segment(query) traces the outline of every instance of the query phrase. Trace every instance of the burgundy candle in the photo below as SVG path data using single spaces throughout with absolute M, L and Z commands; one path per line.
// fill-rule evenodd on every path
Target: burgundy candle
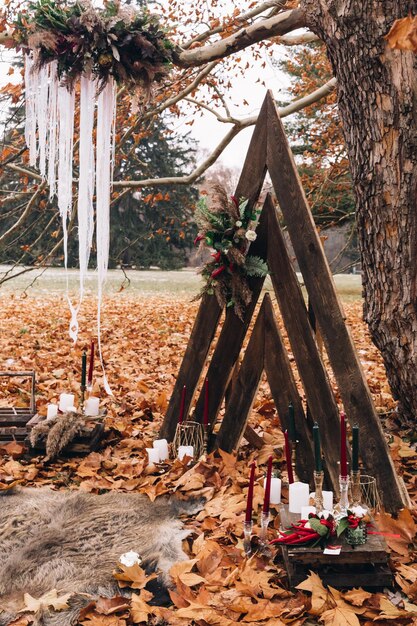
M 209 391 L 208 378 L 206 378 L 205 381 L 205 388 L 204 405 L 203 424 L 205 428 L 207 428 L 209 423 Z
M 91 342 L 90 356 L 89 367 L 88 371 L 87 386 L 91 388 L 92 386 L 93 377 L 94 363 L 94 341 Z
M 256 462 L 251 462 L 251 468 L 249 484 L 247 499 L 247 503 L 245 521 L 246 523 L 250 523 L 252 519 L 252 512 L 253 496 L 254 486 L 255 474 Z
M 346 444 L 346 416 L 344 412 L 341 412 L 340 417 L 340 432 L 341 436 L 340 453 L 340 473 L 341 477 L 347 477 L 348 474 L 347 469 Z
M 264 500 L 263 507 L 263 514 L 269 514 L 270 496 L 271 485 L 272 469 L 272 456 L 270 456 L 268 460 L 267 471 Z
M 181 396 L 181 400 L 179 416 L 178 423 L 181 424 L 183 423 L 185 406 L 186 390 L 186 385 L 184 385 L 182 391 Z
M 291 444 L 289 440 L 288 432 L 286 429 L 284 433 L 285 443 L 285 452 L 287 469 L 289 484 L 290 484 L 294 483 L 294 479 L 291 460 Z

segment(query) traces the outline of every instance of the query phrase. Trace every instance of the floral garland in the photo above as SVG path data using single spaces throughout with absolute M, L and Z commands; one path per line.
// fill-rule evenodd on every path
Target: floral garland
M 204 294 L 215 295 L 220 307 L 232 307 L 237 316 L 242 319 L 246 307 L 252 299 L 252 292 L 248 282 L 248 277 L 265 277 L 268 273 L 268 268 L 266 262 L 258 256 L 247 255 L 249 244 L 257 239 L 255 230 L 256 220 L 260 212 L 249 207 L 248 200 L 244 199 L 237 200 L 234 196 L 229 197 L 222 185 L 216 185 L 214 189 L 213 204 L 209 207 L 205 198 L 201 198 L 198 204 L 195 215 L 196 221 L 200 229 L 194 243 L 215 250 L 211 255 L 213 259 L 205 264 L 201 271 L 205 284 L 197 298 L 201 298 Z
M 104 8 L 95 8 L 90 0 L 80 0 L 67 4 L 51 0 L 40 0 L 30 4 L 28 10 L 20 13 L 14 23 L 13 37 L 16 47 L 23 49 L 27 53 L 33 51 L 36 65 L 40 68 L 56 60 L 59 78 L 71 87 L 82 74 L 91 73 L 103 88 L 111 75 L 118 83 L 130 86 L 141 86 L 148 90 L 153 82 L 159 82 L 164 78 L 171 64 L 173 45 L 162 30 L 157 17 L 144 10 L 139 11 L 130 5 L 122 5 L 116 0 L 106 2 Z
M 323 513 L 319 515 L 312 513 L 309 514 L 308 520 L 303 519 L 295 524 L 291 524 L 290 528 L 283 531 L 278 531 L 280 536 L 269 543 L 273 544 L 298 545 L 310 545 L 312 548 L 319 544 L 325 546 L 331 538 L 335 536 L 339 537 L 348 530 L 355 530 L 359 528 L 364 528 L 371 522 L 366 510 L 361 507 L 354 507 L 355 510 L 348 510 L 347 515 L 336 520 L 329 512 Z

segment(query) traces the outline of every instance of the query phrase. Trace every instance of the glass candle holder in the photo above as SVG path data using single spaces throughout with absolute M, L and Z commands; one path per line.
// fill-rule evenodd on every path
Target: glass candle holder
M 351 494 L 352 506 L 361 506 L 361 497 L 360 470 L 356 470 L 351 472 Z
M 263 543 L 267 543 L 267 531 L 269 523 L 270 517 L 270 516 L 269 512 L 266 513 L 262 511 L 261 516 L 261 521 L 260 538 Z
M 366 543 L 367 535 L 367 529 L 365 524 L 360 524 L 355 528 L 347 528 L 346 533 L 346 540 L 349 545 L 354 546 L 358 545 L 362 545 Z
M 314 478 L 315 490 L 314 505 L 317 513 L 321 513 L 324 509 L 323 502 L 323 493 L 322 489 L 323 485 L 324 473 L 323 471 L 314 471 Z
M 251 521 L 249 522 L 245 521 L 244 524 L 244 536 L 243 545 L 245 553 L 248 557 L 251 553 L 251 538 L 252 534 L 253 522 Z
M 347 512 L 349 507 L 349 499 L 348 495 L 349 487 L 349 476 L 343 477 L 345 476 L 339 476 L 340 499 L 338 504 L 335 506 L 336 516 L 339 519 L 347 516 Z

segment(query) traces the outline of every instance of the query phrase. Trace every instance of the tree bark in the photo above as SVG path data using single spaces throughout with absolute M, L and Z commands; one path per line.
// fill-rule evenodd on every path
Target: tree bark
M 308 26 L 325 42 L 338 84 L 338 101 L 349 157 L 356 197 L 358 231 L 362 260 L 364 299 L 364 315 L 373 340 L 382 353 L 391 389 L 404 418 L 413 419 L 417 412 L 417 303 L 416 299 L 417 237 L 417 56 L 412 53 L 390 50 L 384 37 L 395 20 L 417 12 L 417 1 L 406 0 L 302 0 Z

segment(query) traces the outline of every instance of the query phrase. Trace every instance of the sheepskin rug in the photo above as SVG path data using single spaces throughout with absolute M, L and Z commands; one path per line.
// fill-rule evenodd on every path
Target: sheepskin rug
M 75 594 L 69 601 L 71 609 L 60 613 L 47 612 L 36 617 L 36 624 L 48 626 L 69 626 L 75 623 L 79 610 L 93 598 L 101 596 L 111 597 L 121 592 L 112 574 L 121 554 L 132 550 L 138 552 L 147 566 L 160 572 L 159 579 L 165 585 L 169 584 L 169 570 L 174 563 L 187 558 L 182 548 L 182 541 L 188 534 L 178 516 L 195 513 L 203 507 L 204 502 L 159 498 L 152 504 L 144 494 L 109 493 L 101 496 L 80 492 L 60 492 L 45 488 L 12 490 L 0 496 L 0 626 L 7 626 L 24 606 L 23 594 L 28 593 L 37 598 L 55 588 L 60 595 L 71 592 Z

